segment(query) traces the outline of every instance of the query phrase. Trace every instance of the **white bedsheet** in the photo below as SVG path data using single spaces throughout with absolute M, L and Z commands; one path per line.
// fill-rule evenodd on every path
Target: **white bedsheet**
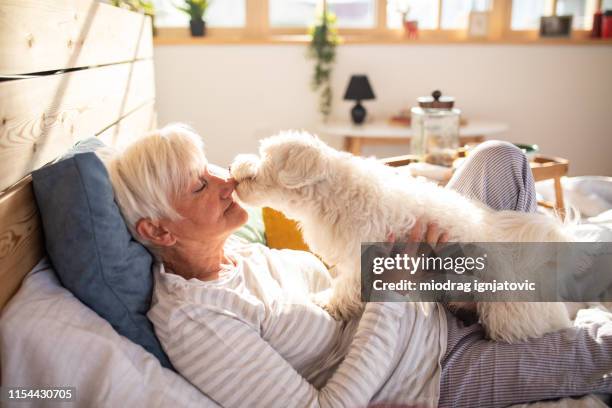
M 581 176 L 579 177 L 563 177 L 561 181 L 564 197 L 566 204 L 571 206 L 579 211 L 584 218 L 594 217 L 604 212 L 612 209 L 612 177 L 598 176 Z M 536 183 L 536 189 L 539 197 L 551 202 L 555 202 L 555 196 L 553 180 L 547 180 Z
M 21 289 L 4 311 L 0 320 L 0 357 L 2 387 L 76 386 L 76 401 L 71 403 L 45 402 L 41 400 L 34 403 L 17 402 L 2 406 L 27 407 L 192 407 L 214 407 L 218 406 L 179 375 L 162 367 L 156 359 L 142 348 L 116 333 L 110 325 L 93 311 L 86 307 L 69 292 L 61 286 L 47 261 L 43 259 L 25 279 Z
M 76 402 L 64 403 L 38 401 L 34 403 L 18 402 L 2 405 L 8 407 L 173 407 L 219 407 L 216 403 L 207 397 L 180 376 L 162 367 L 156 359 L 142 348 L 116 333 L 108 323 L 84 305 L 60 285 L 46 259 L 39 263 L 26 278 L 20 290 L 5 309 L 0 320 L 0 356 L 2 387 L 76 386 Z M 522 405 L 514 408 L 574 408 L 607 407 L 593 395 L 581 398 Z

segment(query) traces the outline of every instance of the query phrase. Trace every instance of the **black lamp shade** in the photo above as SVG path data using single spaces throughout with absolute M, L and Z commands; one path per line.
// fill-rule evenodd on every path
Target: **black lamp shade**
M 347 88 L 344 96 L 344 100 L 367 100 L 376 99 L 366 75 L 352 75 L 349 84 Z

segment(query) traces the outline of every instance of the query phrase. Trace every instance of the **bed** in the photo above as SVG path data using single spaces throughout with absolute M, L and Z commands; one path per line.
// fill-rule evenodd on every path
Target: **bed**
M 3 387 L 76 387 L 72 402 L 65 402 L 65 406 L 121 406 L 132 401 L 133 405 L 216 406 L 212 402 L 175 373 L 162 367 L 141 348 L 118 335 L 103 319 L 87 308 L 60 285 L 49 265 L 44 263 L 45 248 L 39 212 L 33 196 L 31 172 L 55 160 L 78 141 L 93 136 L 117 148 L 130 141 L 132 135 L 140 135 L 156 126 L 152 32 L 150 18 L 96 1 L 84 0 L 0 1 L 0 296 L 2 351 L 0 355 L 1 383 Z M 14 401 L 2 400 L 1 406 L 32 406 L 59 405 L 48 400 Z
M 57 159 L 79 141 L 94 136 L 109 145 L 119 147 L 131 142 L 134 137 L 156 127 L 152 34 L 150 19 L 142 15 L 91 0 L 2 0 L 0 4 L 0 195 L 0 355 L 1 383 L 3 387 L 70 387 L 75 392 L 70 401 L 54 402 L 48 400 L 2 401 L 3 406 L 184 406 L 213 407 L 218 405 L 139 346 L 117 333 L 109 323 L 87 307 L 61 285 L 46 256 L 41 220 L 32 187 L 32 172 Z M 560 406 L 604 406 L 596 398 L 586 397 L 577 401 L 565 400 Z

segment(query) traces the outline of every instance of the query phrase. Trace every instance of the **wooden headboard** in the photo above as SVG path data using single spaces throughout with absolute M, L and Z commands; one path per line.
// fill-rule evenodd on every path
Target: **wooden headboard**
M 0 0 L 0 311 L 17 290 L 25 276 L 45 253 L 40 219 L 33 195 L 30 175 L 32 171 L 54 160 L 81 139 L 96 135 L 109 145 L 117 146 L 125 144 L 156 126 L 152 34 L 150 17 L 91 0 Z

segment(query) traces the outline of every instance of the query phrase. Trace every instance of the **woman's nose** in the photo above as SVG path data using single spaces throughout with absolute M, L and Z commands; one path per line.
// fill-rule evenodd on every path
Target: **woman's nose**
M 233 191 L 236 187 L 238 183 L 237 182 L 234 178 L 230 176 L 227 180 L 226 178 L 225 184 Z
M 220 191 L 221 189 L 221 197 L 222 199 L 226 199 L 230 197 L 235 189 L 237 183 L 234 178 L 230 177 L 223 181 Z
M 236 180 L 230 175 L 229 171 L 223 168 L 214 165 L 210 165 L 208 169 L 209 173 L 216 181 L 218 183 L 222 198 L 228 198 L 232 193 L 234 191 L 237 184 Z

